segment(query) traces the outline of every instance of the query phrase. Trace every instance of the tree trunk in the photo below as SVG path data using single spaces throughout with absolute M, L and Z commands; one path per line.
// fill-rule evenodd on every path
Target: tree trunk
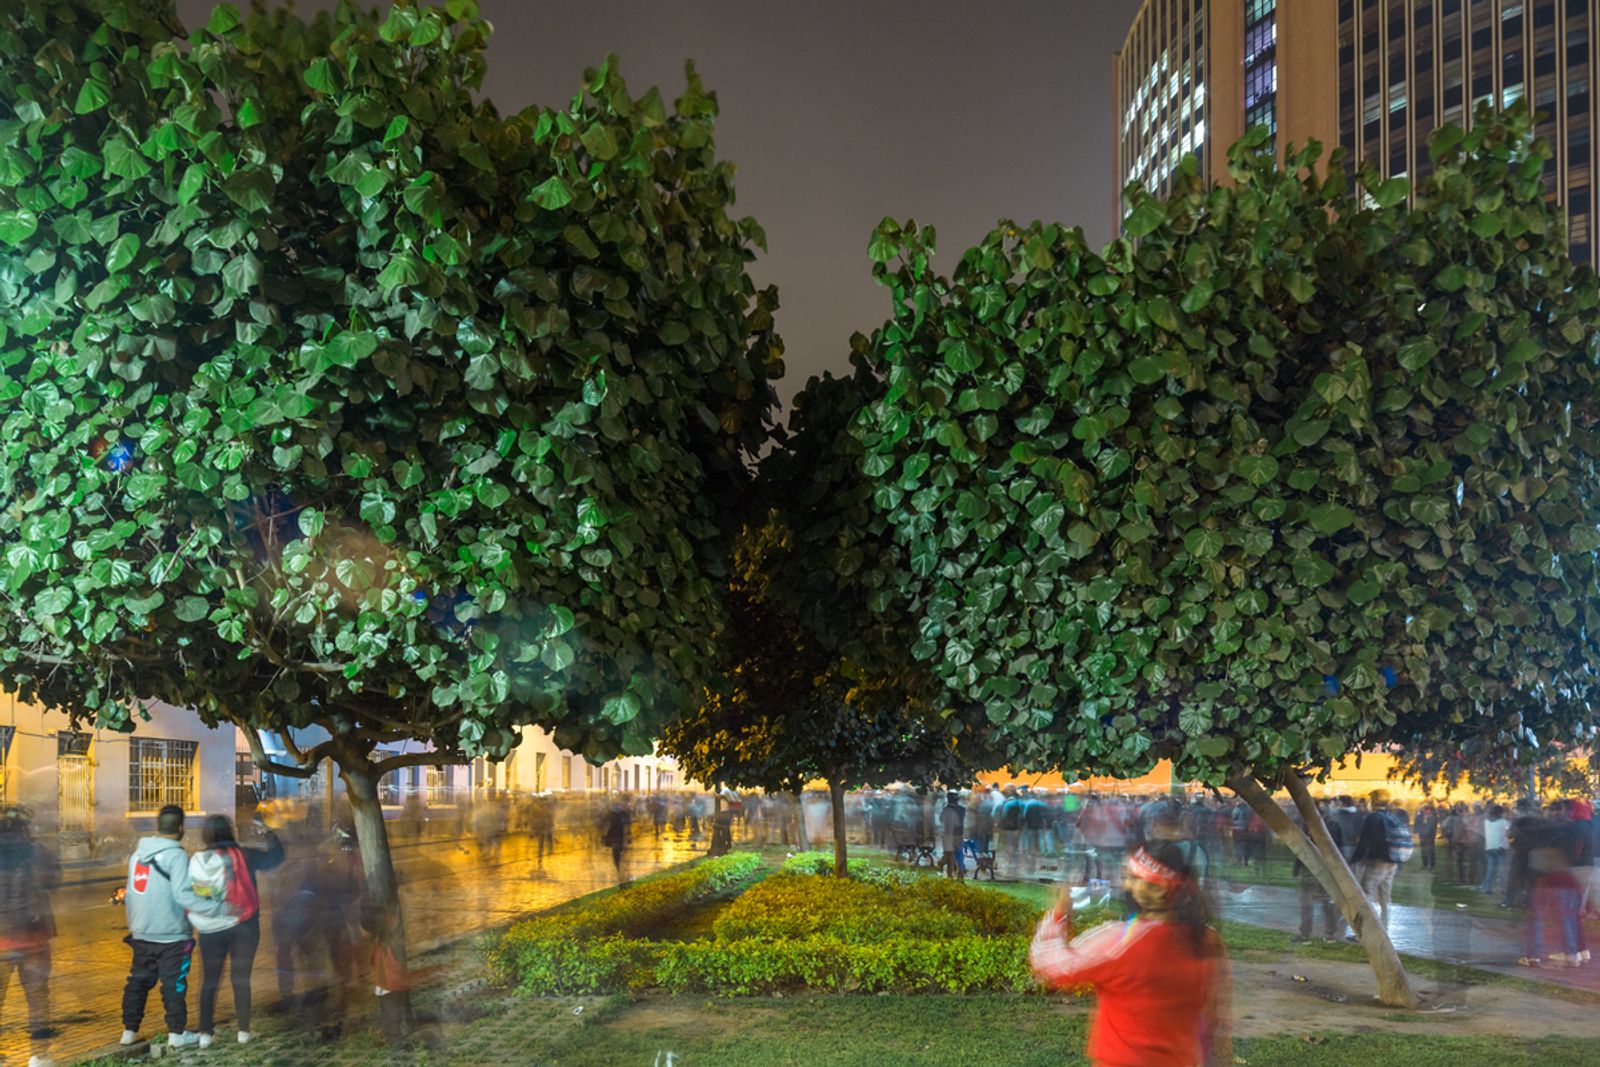
M 845 828 L 844 786 L 840 779 L 829 778 L 829 787 L 832 810 L 832 824 L 834 844 L 834 873 L 836 877 L 843 878 L 848 877 L 847 858 L 847 846 Z
M 1417 1000 L 1406 972 L 1377 913 L 1359 885 L 1339 849 L 1333 843 L 1322 816 L 1306 788 L 1304 781 L 1291 770 L 1284 777 L 1306 829 L 1298 827 L 1254 778 L 1241 774 L 1227 783 L 1265 821 L 1279 839 L 1284 842 L 1335 901 L 1365 950 L 1377 981 L 1379 1000 L 1390 1006 L 1415 1009 Z
M 800 851 L 811 851 L 811 846 L 805 816 L 803 796 L 803 790 L 797 788 L 794 792 L 794 807 L 796 831 L 796 841 Z
M 377 792 L 377 777 L 371 764 L 364 759 L 357 763 L 341 763 L 341 773 L 345 780 L 352 811 L 365 880 L 366 910 L 362 924 L 373 936 L 380 954 L 385 948 L 391 954 L 398 973 L 404 976 L 406 965 L 405 929 L 385 820 Z M 385 1036 L 391 1039 L 403 1037 L 415 1029 L 408 988 L 399 988 L 378 997 L 380 1022 Z

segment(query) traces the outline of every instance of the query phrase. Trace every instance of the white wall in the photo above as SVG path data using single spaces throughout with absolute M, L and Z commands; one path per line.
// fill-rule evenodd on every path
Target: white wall
M 144 709 L 149 719 L 137 718 L 133 734 L 89 729 L 92 739 L 87 752 L 93 804 L 89 834 L 97 841 L 126 839 L 153 830 L 155 812 L 129 812 L 129 770 L 131 738 L 151 738 L 197 742 L 194 770 L 193 806 L 197 812 L 235 814 L 235 730 L 207 728 L 193 711 L 153 702 Z M 5 799 L 30 808 L 39 832 L 54 833 L 59 825 L 60 805 L 58 734 L 71 728 L 68 716 L 24 703 L 8 693 L 0 693 L 0 723 L 16 731 L 5 764 Z

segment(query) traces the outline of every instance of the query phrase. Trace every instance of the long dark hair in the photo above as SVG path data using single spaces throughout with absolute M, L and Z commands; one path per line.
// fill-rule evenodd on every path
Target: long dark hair
M 205 820 L 202 827 L 202 841 L 207 848 L 214 848 L 224 846 L 232 846 L 237 844 L 234 830 L 231 821 L 224 815 L 210 815 Z
M 1178 874 L 1182 879 L 1181 885 L 1169 890 L 1169 911 L 1171 920 L 1188 934 L 1192 950 L 1198 956 L 1209 956 L 1215 954 L 1219 943 L 1210 926 L 1212 919 L 1210 903 L 1195 874 L 1189 853 L 1179 841 L 1150 841 L 1145 846 L 1151 858 Z

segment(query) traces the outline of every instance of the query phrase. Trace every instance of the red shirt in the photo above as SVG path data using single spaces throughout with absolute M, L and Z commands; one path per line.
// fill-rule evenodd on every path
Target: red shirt
M 1196 1067 L 1205 1061 L 1214 1022 L 1214 1002 L 1226 961 L 1219 939 L 1212 933 L 1213 955 L 1196 956 L 1188 932 L 1166 921 L 1136 919 L 1099 925 L 1067 943 L 1062 936 L 1066 926 L 1053 912 L 1040 923 L 1029 955 L 1034 974 L 1052 988 L 1092 984 L 1098 997 L 1098 1009 L 1091 1026 L 1087 1052 L 1095 1067 Z

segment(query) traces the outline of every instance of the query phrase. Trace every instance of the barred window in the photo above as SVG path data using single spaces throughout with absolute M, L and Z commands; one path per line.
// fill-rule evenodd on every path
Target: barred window
M 130 740 L 129 771 L 129 813 L 153 813 L 170 804 L 176 804 L 188 811 L 196 808 L 195 787 L 195 764 L 198 742 L 178 740 L 137 738 Z
M 426 770 L 426 798 L 429 806 L 450 806 L 456 803 L 454 784 L 450 769 L 428 766 Z

